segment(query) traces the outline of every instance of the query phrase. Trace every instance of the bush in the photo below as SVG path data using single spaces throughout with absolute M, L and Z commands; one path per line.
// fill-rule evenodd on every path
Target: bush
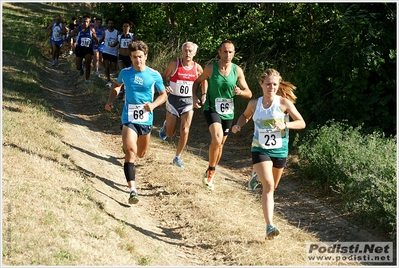
M 386 137 L 382 134 L 377 132 L 365 135 L 361 131 L 361 127 L 354 128 L 343 122 L 336 122 L 332 120 L 320 128 L 309 131 L 301 141 L 298 147 L 298 154 L 300 159 L 299 170 L 303 179 L 309 179 L 313 182 L 329 190 L 330 194 L 337 194 L 343 201 L 343 209 L 353 213 L 359 218 L 373 225 L 377 225 L 385 230 L 389 230 L 389 234 L 394 238 L 396 234 L 396 137 Z M 299 143 L 296 138 L 295 144 Z

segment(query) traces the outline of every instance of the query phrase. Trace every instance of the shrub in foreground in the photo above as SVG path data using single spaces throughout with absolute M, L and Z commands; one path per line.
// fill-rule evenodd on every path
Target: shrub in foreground
M 301 141 L 299 145 L 295 142 L 298 146 L 298 153 L 300 160 L 299 170 L 302 177 L 328 189 L 330 194 L 338 194 L 344 205 L 344 210 L 351 212 L 362 220 L 385 230 L 391 237 L 396 237 L 396 185 L 397 181 L 396 174 L 396 137 L 385 137 L 382 133 L 362 134 L 361 127 L 354 128 L 343 122 L 331 121 L 317 129 L 309 131 Z

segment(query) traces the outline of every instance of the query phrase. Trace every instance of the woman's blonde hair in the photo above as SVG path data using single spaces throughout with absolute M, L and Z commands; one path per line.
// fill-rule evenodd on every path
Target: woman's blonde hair
M 293 91 L 296 90 L 296 86 L 287 81 L 283 81 L 283 80 L 280 74 L 277 70 L 271 68 L 267 68 L 261 75 L 261 79 L 260 79 L 262 83 L 267 77 L 271 76 L 275 76 L 279 78 L 279 86 L 278 90 L 276 94 L 291 101 L 293 103 L 295 103 L 297 98 Z

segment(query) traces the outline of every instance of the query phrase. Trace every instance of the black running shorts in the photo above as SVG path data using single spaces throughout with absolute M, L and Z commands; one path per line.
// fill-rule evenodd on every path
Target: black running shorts
M 86 55 L 89 54 L 93 55 L 93 49 L 91 47 L 77 46 L 76 47 L 75 51 L 76 57 L 83 58 L 85 58 Z
M 228 135 L 232 125 L 233 121 L 234 120 L 222 120 L 219 115 L 218 113 L 214 112 L 207 110 L 209 111 L 204 111 L 205 118 L 207 122 L 208 126 L 208 127 L 212 124 L 216 122 L 216 123 L 220 123 L 222 126 L 223 131 L 223 135 L 226 136 Z
M 271 157 L 268 155 L 264 153 L 256 152 L 252 152 L 252 160 L 253 164 L 255 164 L 266 161 L 272 161 L 273 163 L 273 167 L 276 168 L 284 168 L 287 162 L 287 158 L 281 158 Z

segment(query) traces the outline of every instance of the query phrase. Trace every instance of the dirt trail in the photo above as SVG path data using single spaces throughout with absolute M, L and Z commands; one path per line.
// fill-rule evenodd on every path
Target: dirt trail
M 216 256 L 204 256 L 202 251 L 193 242 L 182 238 L 181 226 L 171 228 L 163 225 L 160 217 L 154 217 L 154 210 L 153 205 L 158 197 L 160 189 L 143 180 L 139 188 L 141 195 L 140 202 L 133 208 L 127 204 L 128 190 L 125 183 L 122 165 L 123 157 L 121 151 L 116 150 L 121 142 L 119 134 L 115 130 L 117 126 L 110 124 L 102 106 L 97 107 L 91 96 L 81 94 L 84 88 L 76 71 L 70 69 L 70 64 L 63 58 L 57 68 L 48 68 L 49 78 L 45 83 L 49 101 L 58 115 L 63 118 L 62 123 L 64 131 L 63 141 L 71 147 L 71 158 L 80 172 L 90 179 L 96 194 L 97 202 L 104 205 L 108 216 L 123 222 L 134 230 L 138 241 L 145 246 L 135 248 L 139 253 L 144 255 L 162 248 L 162 254 L 158 259 L 156 265 L 171 265 L 175 266 L 190 265 L 210 265 L 206 260 L 212 259 Z M 283 177 L 280 185 L 275 194 L 276 204 L 276 213 L 287 219 L 292 226 L 300 228 L 315 235 L 322 241 L 381 241 L 382 239 L 351 223 L 327 206 L 320 203 L 311 196 L 301 192 L 298 183 Z M 245 187 L 248 174 L 250 174 L 250 159 L 244 159 L 239 155 L 229 151 L 229 147 L 237 144 L 233 137 L 229 137 L 221 164 L 218 168 L 218 174 L 225 179 L 219 182 L 233 188 L 238 184 L 241 188 Z M 196 111 L 194 121 L 199 123 L 192 126 L 192 137 L 187 150 L 206 158 L 209 137 L 198 134 L 200 129 L 205 125 L 200 113 Z M 155 113 L 155 125 L 160 126 L 164 116 L 164 108 L 160 107 Z M 138 165 L 143 165 L 145 160 L 139 160 Z M 172 214 L 171 210 L 162 212 Z M 290 172 L 288 168 L 285 174 Z
M 49 98 L 58 114 L 63 117 L 64 136 L 62 141 L 73 149 L 70 157 L 75 163 L 80 172 L 87 178 L 91 178 L 92 185 L 95 189 L 97 202 L 107 208 L 106 212 L 110 217 L 123 222 L 135 230 L 137 239 L 143 247 L 137 247 L 136 251 L 144 256 L 146 256 L 162 247 L 162 255 L 158 261 L 164 265 L 198 265 L 194 258 L 189 258 L 178 249 L 178 244 L 179 235 L 173 235 L 173 231 L 159 228 L 159 224 L 148 212 L 148 206 L 151 206 L 151 197 L 142 197 L 140 201 L 133 209 L 127 203 L 128 192 L 124 178 L 123 169 L 121 164 L 123 155 L 120 151 L 112 151 L 108 149 L 112 143 L 121 143 L 120 138 L 106 133 L 91 122 L 90 116 L 85 108 L 90 101 L 79 93 L 83 87 L 76 82 L 79 78 L 76 72 L 69 70 L 69 63 L 62 59 L 56 70 L 50 70 L 52 78 L 45 83 L 53 88 L 48 88 L 50 93 Z

